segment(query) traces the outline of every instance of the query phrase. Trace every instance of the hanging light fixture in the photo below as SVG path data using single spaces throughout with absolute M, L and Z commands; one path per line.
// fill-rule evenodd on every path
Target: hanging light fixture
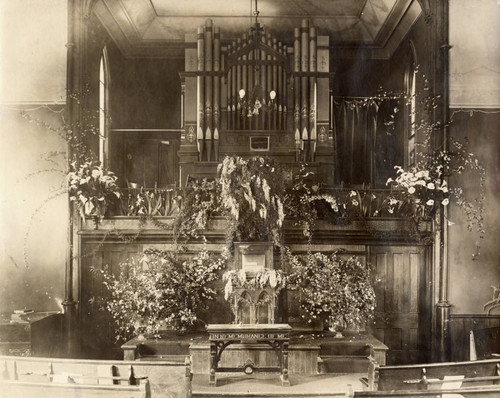
M 274 101 L 276 98 L 277 93 L 273 90 L 266 94 L 261 84 L 257 83 L 249 94 L 242 87 L 238 93 L 238 100 L 242 115 L 245 115 L 250 118 L 255 115 L 259 115 L 261 110 L 265 111 L 272 110 L 275 104 Z M 253 39 L 254 49 L 257 50 L 263 44 L 262 42 L 262 35 L 263 29 L 258 21 L 258 17 L 259 13 L 258 9 L 257 0 L 255 0 L 255 10 L 253 13 L 255 20 L 254 24 L 251 29 Z M 261 58 L 255 66 L 256 70 L 260 70 L 261 66 Z

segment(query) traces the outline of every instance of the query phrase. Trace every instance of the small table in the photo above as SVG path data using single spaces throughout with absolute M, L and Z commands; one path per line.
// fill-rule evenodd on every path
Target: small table
M 243 371 L 247 374 L 251 374 L 255 371 L 279 371 L 281 374 L 282 385 L 290 385 L 288 374 L 288 351 L 291 326 L 287 324 L 214 324 L 206 326 L 209 333 L 210 351 L 210 367 L 209 384 L 216 387 L 216 372 L 228 372 Z M 277 353 L 279 360 L 280 367 L 256 367 L 253 363 L 249 362 L 245 363 L 243 367 L 233 368 L 222 368 L 218 367 L 221 356 L 225 348 L 234 343 L 267 343 Z

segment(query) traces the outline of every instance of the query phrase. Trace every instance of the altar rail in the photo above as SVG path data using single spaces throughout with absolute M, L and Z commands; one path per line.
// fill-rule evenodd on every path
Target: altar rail
M 170 361 L 109 361 L 93 360 L 0 356 L 0 392 L 5 394 L 0 396 L 11 396 L 34 397 L 46 396 L 55 397 L 79 396 L 88 397 L 156 397 L 165 396 L 179 398 L 187 398 L 191 396 L 191 370 L 189 360 L 176 362 Z

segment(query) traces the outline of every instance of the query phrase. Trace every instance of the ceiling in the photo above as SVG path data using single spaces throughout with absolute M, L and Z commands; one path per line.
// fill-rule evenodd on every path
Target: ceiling
M 259 22 L 285 43 L 292 44 L 294 28 L 300 26 L 302 19 L 309 19 L 311 25 L 316 26 L 319 34 L 330 36 L 330 46 L 336 48 L 336 53 L 348 57 L 359 55 L 360 48 L 368 58 L 389 58 L 422 12 L 418 0 L 258 0 Z M 220 27 L 222 41 L 229 42 L 239 37 L 250 28 L 254 21 L 252 13 L 255 9 L 255 0 L 98 0 L 94 7 L 94 12 L 126 57 L 182 57 L 186 35 L 195 35 L 198 26 L 204 25 L 207 19 L 212 19 L 215 25 Z

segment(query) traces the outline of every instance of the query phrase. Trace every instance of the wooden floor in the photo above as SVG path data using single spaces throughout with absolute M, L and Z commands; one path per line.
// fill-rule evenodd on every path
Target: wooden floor
M 363 373 L 335 374 L 321 374 L 310 376 L 290 375 L 290 386 L 282 386 L 278 374 L 268 374 L 260 373 L 249 376 L 239 373 L 235 374 L 229 373 L 218 375 L 218 383 L 217 387 L 212 387 L 208 385 L 208 375 L 194 375 L 192 385 L 193 396 L 198 398 L 219 396 L 220 397 L 297 397 L 305 398 L 310 397 L 341 397 L 345 396 L 347 391 L 362 391 L 363 388 L 359 378 L 367 376 Z

